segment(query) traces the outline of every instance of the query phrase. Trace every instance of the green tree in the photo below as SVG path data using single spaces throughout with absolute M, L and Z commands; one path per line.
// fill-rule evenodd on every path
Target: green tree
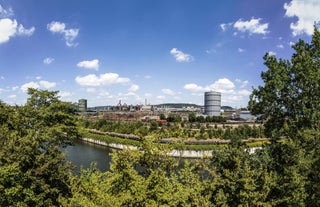
M 7 106 L 0 102 L 1 113 L 4 113 L 0 120 L 0 128 L 1 128 L 0 141 L 0 206 L 59 206 L 59 198 L 71 196 L 69 188 L 70 174 L 72 169 L 71 165 L 66 159 L 61 147 L 68 145 L 77 135 L 76 119 L 74 115 L 74 110 L 71 104 L 60 101 L 57 95 L 57 92 L 41 91 L 34 89 L 29 89 L 28 93 L 30 96 L 24 106 Z
M 310 44 L 300 39 L 296 44 L 292 46 L 295 52 L 292 56 L 291 60 L 277 59 L 274 55 L 266 54 L 264 58 L 267 71 L 261 73 L 261 77 L 265 85 L 254 89 L 250 97 L 249 106 L 249 110 L 255 115 L 263 115 L 265 122 L 267 136 L 276 137 L 288 132 L 283 132 L 285 124 L 289 124 L 287 128 L 292 134 L 296 134 L 298 129 L 307 128 L 312 128 L 316 129 L 320 128 L 320 106 L 319 102 L 320 92 L 320 33 L 315 25 L 314 33 Z

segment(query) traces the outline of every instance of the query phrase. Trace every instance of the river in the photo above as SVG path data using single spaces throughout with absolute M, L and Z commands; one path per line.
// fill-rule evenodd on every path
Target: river
M 76 140 L 73 146 L 68 146 L 66 149 L 67 155 L 67 159 L 73 163 L 76 167 L 76 171 L 79 171 L 80 167 L 89 168 L 91 163 L 93 162 L 97 163 L 97 168 L 102 171 L 107 171 L 111 168 L 110 167 L 111 158 L 110 153 L 114 150 L 108 147 L 89 143 L 78 140 Z

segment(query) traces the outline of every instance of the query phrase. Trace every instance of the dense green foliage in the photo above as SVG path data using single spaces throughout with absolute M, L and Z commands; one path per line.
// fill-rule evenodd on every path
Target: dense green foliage
M 70 143 L 71 139 L 75 138 L 77 134 L 73 110 L 70 104 L 59 101 L 57 97 L 57 92 L 40 91 L 32 89 L 28 91 L 30 97 L 24 106 L 9 106 L 0 102 L 0 168 L 0 206 L 48 206 L 59 205 L 58 198 L 72 196 L 69 188 L 71 164 L 66 161 L 64 156 L 61 151 L 61 147 Z
M 250 97 L 249 110 L 256 115 L 261 114 L 266 122 L 266 126 L 267 136 L 272 137 L 280 136 L 286 133 L 296 134 L 298 130 L 311 128 L 316 129 L 320 129 L 320 105 L 319 101 L 320 93 L 320 31 L 315 26 L 315 31 L 312 37 L 311 45 L 300 39 L 292 48 L 296 51 L 292 56 L 291 60 L 279 59 L 272 55 L 267 54 L 264 56 L 265 64 L 269 69 L 260 75 L 265 84 L 254 89 Z

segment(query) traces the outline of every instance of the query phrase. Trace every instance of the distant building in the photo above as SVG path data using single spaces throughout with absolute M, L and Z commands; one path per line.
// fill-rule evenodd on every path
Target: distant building
M 85 99 L 82 99 L 78 100 L 78 110 L 81 112 L 86 112 L 87 110 L 87 100 Z
M 211 91 L 209 92 L 205 92 L 204 95 L 204 114 L 208 116 L 220 116 L 221 114 L 221 93 L 219 92 L 215 92 Z

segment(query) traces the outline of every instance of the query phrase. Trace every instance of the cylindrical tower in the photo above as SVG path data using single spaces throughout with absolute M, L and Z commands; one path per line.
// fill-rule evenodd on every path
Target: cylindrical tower
M 221 106 L 221 93 L 219 92 L 215 92 L 211 91 L 209 92 L 205 92 L 204 95 L 204 114 L 210 116 L 220 116 Z

